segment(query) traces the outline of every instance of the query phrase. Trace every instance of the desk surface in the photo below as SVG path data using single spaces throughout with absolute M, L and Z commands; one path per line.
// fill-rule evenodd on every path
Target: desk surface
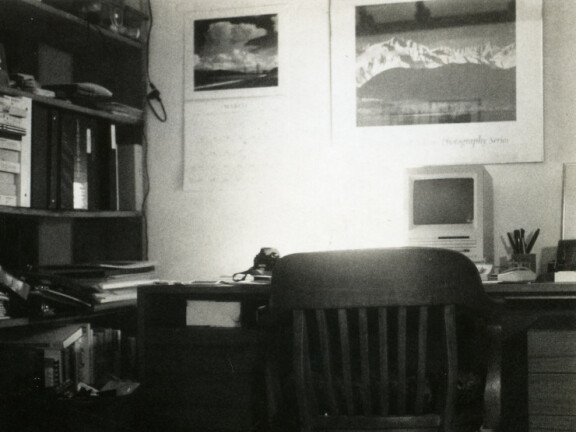
M 139 293 L 144 291 L 148 294 L 182 294 L 205 295 L 236 295 L 246 297 L 251 296 L 268 295 L 270 292 L 270 283 L 233 283 L 217 282 L 213 282 L 168 283 L 161 283 L 139 286 L 138 289 Z
M 576 299 L 576 283 L 540 282 L 534 282 L 530 283 L 484 283 L 484 289 L 487 294 L 512 299 Z
M 534 282 L 530 283 L 484 283 L 483 286 L 485 291 L 488 295 L 513 299 L 576 299 L 576 283 Z M 195 283 L 186 284 L 160 284 L 139 287 L 149 293 L 175 293 L 173 294 L 185 293 L 222 295 L 226 294 L 237 295 L 245 297 L 267 295 L 270 291 L 270 284 L 258 284 L 244 283 L 234 284 L 207 282 L 208 283 Z

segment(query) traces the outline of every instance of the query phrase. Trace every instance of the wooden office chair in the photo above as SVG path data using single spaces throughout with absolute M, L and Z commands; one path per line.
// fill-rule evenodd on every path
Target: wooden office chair
M 273 431 L 280 430 L 289 423 L 301 431 L 324 430 L 448 431 L 457 430 L 478 430 L 483 422 L 485 428 L 496 429 L 499 421 L 499 327 L 484 325 L 495 305 L 484 293 L 476 266 L 463 255 L 449 250 L 426 248 L 393 248 L 292 254 L 280 259 L 273 270 L 270 312 L 276 327 L 267 370 L 269 412 Z M 459 411 L 466 412 L 466 402 L 474 403 L 469 393 L 475 385 L 479 388 L 479 412 L 467 429 L 459 418 Z M 464 345 L 473 348 L 473 352 L 465 353 Z

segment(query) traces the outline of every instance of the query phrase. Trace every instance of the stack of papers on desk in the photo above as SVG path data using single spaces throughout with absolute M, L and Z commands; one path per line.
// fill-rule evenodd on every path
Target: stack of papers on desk
M 558 271 L 554 273 L 554 282 L 576 282 L 576 271 Z
M 44 267 L 42 271 L 72 279 L 78 285 L 85 288 L 89 293 L 92 303 L 96 304 L 109 303 L 137 299 L 137 286 L 153 284 L 158 281 L 154 262 L 148 261 L 111 261 L 105 262 L 75 265 Z

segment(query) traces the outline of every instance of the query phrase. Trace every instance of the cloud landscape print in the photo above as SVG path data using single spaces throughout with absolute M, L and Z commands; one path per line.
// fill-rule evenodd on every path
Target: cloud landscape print
M 195 20 L 194 25 L 194 91 L 217 90 L 278 86 L 278 43 L 277 14 L 272 14 L 205 20 Z

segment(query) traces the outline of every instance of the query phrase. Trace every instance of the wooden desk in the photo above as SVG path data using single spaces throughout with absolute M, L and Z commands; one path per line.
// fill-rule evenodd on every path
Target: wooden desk
M 484 283 L 484 289 L 487 294 L 495 298 L 501 298 L 507 300 L 576 300 L 576 283 L 535 282 L 531 283 Z
M 534 358 L 534 349 L 535 333 L 532 333 L 532 349 L 528 346 L 529 332 L 544 328 L 538 324 L 541 320 L 572 319 L 576 316 L 576 283 L 533 282 L 535 283 L 501 284 L 486 283 L 484 288 L 488 295 L 503 304 L 502 325 L 503 344 L 502 363 L 502 432 L 529 431 L 529 418 L 532 422 L 531 430 L 535 430 L 534 415 L 538 413 L 540 420 L 546 415 L 541 408 L 546 405 L 544 399 L 555 397 L 558 393 L 554 391 L 555 383 L 544 384 L 534 379 L 534 370 L 529 373 L 529 361 Z M 549 394 L 540 395 L 539 403 L 529 402 L 538 387 L 548 386 Z M 572 356 L 576 357 L 575 347 L 571 346 Z M 571 394 L 564 388 L 557 387 L 557 391 L 565 390 L 565 394 Z M 575 387 L 571 393 L 576 393 Z
M 268 302 L 269 286 L 255 285 L 241 285 L 203 284 L 181 285 L 176 284 L 138 287 L 138 333 L 140 376 L 144 398 L 141 408 L 144 430 L 248 431 L 259 431 L 264 425 L 264 405 L 263 370 L 265 334 L 258 324 L 259 308 Z M 216 327 L 197 325 L 187 325 L 187 307 L 190 301 L 238 302 L 240 309 L 240 316 L 236 327 Z
M 543 432 L 547 430 L 564 431 L 576 431 L 576 317 L 572 316 L 557 317 L 553 316 L 546 316 L 536 322 L 528 331 L 528 389 L 529 411 L 529 432 Z
M 258 308 L 268 303 L 270 286 L 255 285 L 191 284 L 140 286 L 138 293 L 138 335 L 140 370 L 140 380 L 147 398 L 141 418 L 150 427 L 157 425 L 159 430 L 242 431 L 259 430 L 263 416 L 263 394 L 261 376 L 265 335 L 258 323 Z M 503 327 L 504 343 L 502 389 L 503 431 L 528 430 L 528 372 L 527 331 L 542 315 L 575 313 L 576 284 L 531 283 L 527 284 L 488 284 L 484 286 L 487 293 L 504 304 Z M 238 327 L 224 328 L 186 325 L 186 303 L 190 300 L 237 301 L 241 303 L 241 318 Z

